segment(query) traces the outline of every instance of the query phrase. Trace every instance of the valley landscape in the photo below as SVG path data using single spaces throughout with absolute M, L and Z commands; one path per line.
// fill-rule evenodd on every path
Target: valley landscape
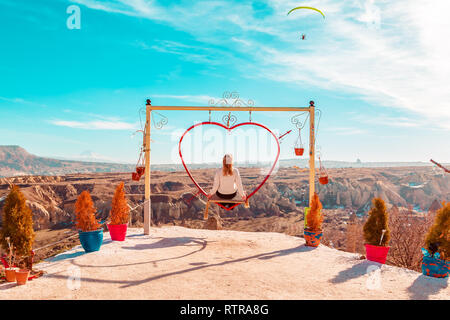
M 216 206 L 210 207 L 210 215 L 216 220 L 206 225 L 203 216 L 206 198 L 197 194 L 197 189 L 185 171 L 152 171 L 151 186 L 152 226 L 175 225 L 193 228 L 218 228 L 232 230 L 266 232 L 279 232 L 303 237 L 303 216 L 308 197 L 308 172 L 286 167 L 280 168 L 250 200 L 250 209 L 240 205 L 231 211 L 225 211 Z M 413 167 L 346 168 L 332 168 L 328 170 L 330 181 L 326 186 L 317 183 L 316 187 L 324 208 L 324 236 L 323 243 L 341 250 L 346 250 L 347 224 L 356 219 L 365 219 L 373 198 L 379 196 L 385 200 L 389 208 L 409 209 L 418 217 L 440 208 L 440 202 L 450 200 L 450 180 L 448 176 L 429 167 L 417 166 Z M 104 222 L 108 217 L 115 186 L 121 182 L 125 182 L 126 195 L 131 209 L 130 226 L 137 227 L 142 226 L 143 219 L 144 183 L 142 178 L 139 182 L 132 181 L 130 172 L 98 172 L 57 175 L 31 175 L 0 178 L 0 210 L 11 185 L 18 185 L 28 200 L 28 204 L 33 213 L 34 228 L 37 232 L 35 249 L 62 240 L 59 244 L 36 251 L 36 260 L 40 260 L 69 248 L 78 243 L 78 237 L 63 240 L 75 232 L 73 225 L 75 217 L 74 207 L 78 194 L 87 189 L 91 194 L 97 210 L 97 218 Z M 239 168 L 245 188 L 250 191 L 255 188 L 264 176 L 259 168 Z M 210 190 L 214 169 L 192 169 L 192 174 L 205 190 Z M 92 163 L 87 165 L 98 166 L 103 169 L 103 164 Z

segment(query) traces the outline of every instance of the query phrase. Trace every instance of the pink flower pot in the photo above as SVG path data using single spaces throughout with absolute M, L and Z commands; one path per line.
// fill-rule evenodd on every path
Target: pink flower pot
M 367 244 L 365 244 L 366 250 L 366 254 L 367 260 L 377 262 L 383 264 L 385 264 L 388 252 L 390 248 L 389 246 L 378 246 Z
M 126 236 L 127 228 L 127 224 L 123 224 L 117 225 L 108 224 L 108 227 L 111 238 L 111 240 L 116 241 L 124 241 Z

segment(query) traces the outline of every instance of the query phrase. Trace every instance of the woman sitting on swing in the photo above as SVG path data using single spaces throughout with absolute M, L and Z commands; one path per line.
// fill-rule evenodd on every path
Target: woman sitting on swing
M 246 199 L 246 194 L 243 188 L 240 175 L 238 169 L 233 167 L 231 154 L 226 154 L 223 158 L 223 168 L 216 171 L 214 179 L 214 183 L 208 198 L 211 198 L 214 194 L 219 198 L 228 200 L 234 198 L 238 192 L 243 201 L 247 200 Z M 230 208 L 236 204 L 230 203 L 219 203 L 228 208 Z

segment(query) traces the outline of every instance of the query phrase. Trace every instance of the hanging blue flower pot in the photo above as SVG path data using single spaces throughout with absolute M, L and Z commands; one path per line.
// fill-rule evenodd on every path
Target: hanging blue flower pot
M 80 242 L 85 252 L 90 252 L 99 251 L 103 241 L 103 229 L 97 229 L 99 230 L 85 232 L 79 231 L 79 236 Z
M 433 257 L 426 249 L 422 248 L 422 252 L 424 255 L 422 265 L 422 272 L 424 275 L 439 278 L 447 278 L 450 270 L 450 261 L 447 261 L 440 259 L 439 253 L 435 253 Z

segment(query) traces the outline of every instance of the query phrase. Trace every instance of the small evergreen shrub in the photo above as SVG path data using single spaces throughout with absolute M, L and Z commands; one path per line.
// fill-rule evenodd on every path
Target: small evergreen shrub
M 316 232 L 322 229 L 323 216 L 322 213 L 322 205 L 320 201 L 319 197 L 317 193 L 314 193 L 311 203 L 310 211 L 307 215 L 307 230 Z
M 7 197 L 3 208 L 2 227 L 0 231 L 0 239 L 1 245 L 4 250 L 9 252 L 8 240 L 14 249 L 14 253 L 17 258 L 21 257 L 25 258 L 30 256 L 35 236 L 33 226 L 32 211 L 26 204 L 26 199 L 18 186 L 13 185 Z
M 428 233 L 425 240 L 425 244 L 427 249 L 429 250 L 430 254 L 434 254 L 435 251 L 439 252 L 441 259 L 449 261 L 450 259 L 450 202 L 446 203 L 444 201 L 442 208 L 438 210 L 436 216 L 435 221 Z
M 127 224 L 129 220 L 129 213 L 130 209 L 129 209 L 125 195 L 124 187 L 124 183 L 122 181 L 116 188 L 114 196 L 112 200 L 112 204 L 110 214 L 111 221 L 110 224 L 115 225 L 123 224 Z
M 89 191 L 83 191 L 79 196 L 75 204 L 76 222 L 76 227 L 84 232 L 98 230 L 101 226 L 95 217 L 96 209 L 93 202 L 91 197 Z
M 369 212 L 369 216 L 363 228 L 363 232 L 366 243 L 371 245 L 378 246 L 388 246 L 390 238 L 390 231 L 388 225 L 388 221 L 389 217 L 386 209 L 385 202 L 380 198 L 374 198 L 372 202 L 373 202 L 373 206 Z M 383 230 L 385 230 L 384 236 L 383 234 Z

